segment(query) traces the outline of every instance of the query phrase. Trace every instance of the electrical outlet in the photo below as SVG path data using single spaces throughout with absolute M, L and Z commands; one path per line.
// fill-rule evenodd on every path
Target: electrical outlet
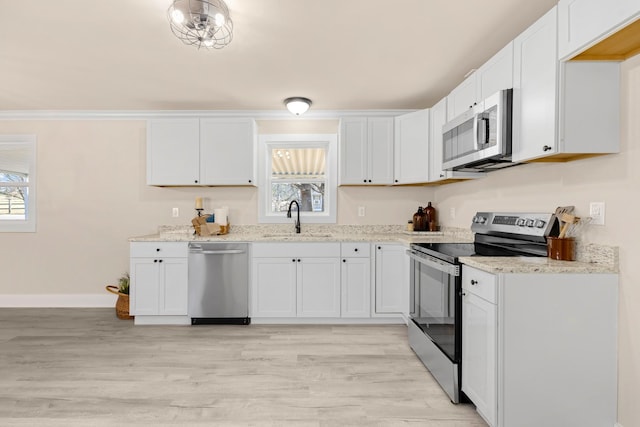
M 365 215 L 365 207 L 363 206 L 359 206 L 358 209 L 358 216 L 360 217 L 364 217 Z
M 451 207 L 450 210 L 450 217 L 451 219 L 455 219 L 456 215 L 456 211 L 455 207 Z
M 605 225 L 605 202 L 591 202 L 590 204 L 589 215 L 592 219 L 590 224 L 599 225 Z
M 172 210 L 172 217 L 176 218 L 179 217 L 179 209 L 178 207 L 174 207 Z

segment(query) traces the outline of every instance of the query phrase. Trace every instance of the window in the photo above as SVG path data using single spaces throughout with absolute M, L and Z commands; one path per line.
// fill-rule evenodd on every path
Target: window
M 287 223 L 293 221 L 285 216 L 291 201 L 296 200 L 300 207 L 300 216 L 308 223 L 336 223 L 336 211 L 337 161 L 336 157 L 337 143 L 336 135 L 264 135 L 260 137 L 259 154 L 259 172 L 261 179 L 259 195 L 259 223 Z
M 36 228 L 36 215 L 35 164 L 36 139 L 34 135 L 0 135 L 0 231 L 7 232 L 34 232 Z

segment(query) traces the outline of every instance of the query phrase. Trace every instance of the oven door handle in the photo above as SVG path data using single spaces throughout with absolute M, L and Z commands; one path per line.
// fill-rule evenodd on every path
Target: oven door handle
M 420 254 L 418 252 L 411 250 L 407 250 L 406 252 L 409 257 L 414 260 L 429 267 L 456 277 L 460 275 L 460 269 L 459 265 L 451 264 L 429 256 L 428 255 Z

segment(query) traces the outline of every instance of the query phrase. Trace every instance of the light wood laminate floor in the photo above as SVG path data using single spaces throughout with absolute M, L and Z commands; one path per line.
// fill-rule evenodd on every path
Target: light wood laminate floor
M 453 405 L 409 347 L 404 326 L 178 326 L 133 326 L 133 322 L 117 320 L 113 309 L 0 309 L 0 426 L 100 426 L 104 425 L 259 426 L 394 426 L 399 425 L 453 427 L 486 426 L 471 405 Z

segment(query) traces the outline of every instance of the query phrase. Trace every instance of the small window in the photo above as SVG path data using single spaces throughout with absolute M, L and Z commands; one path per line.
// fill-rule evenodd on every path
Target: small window
M 263 135 L 260 142 L 260 159 L 262 183 L 260 187 L 260 222 L 291 222 L 285 216 L 292 201 L 297 201 L 300 207 L 300 215 L 310 223 L 318 223 L 335 222 L 336 162 L 335 156 L 336 144 L 336 135 Z
M 0 231 L 7 232 L 34 232 L 36 228 L 35 197 L 35 157 L 36 137 L 31 135 L 0 135 Z

